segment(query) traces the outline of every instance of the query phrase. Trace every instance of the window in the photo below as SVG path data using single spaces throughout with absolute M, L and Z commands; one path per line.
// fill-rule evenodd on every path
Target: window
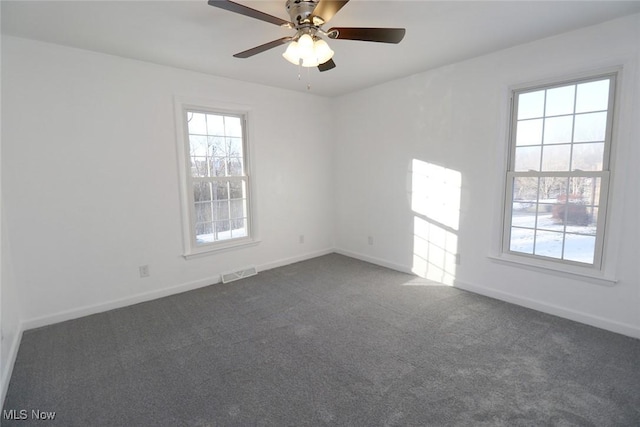
M 510 156 L 507 174 L 503 252 L 529 258 L 569 265 L 600 269 L 602 262 L 609 176 L 612 118 L 615 88 L 615 73 L 564 83 L 514 91 L 510 138 Z
M 187 249 L 187 255 L 195 254 L 251 242 L 250 189 L 246 136 L 246 114 L 217 111 L 206 108 L 181 105 L 177 109 L 180 115 L 182 132 L 182 145 L 183 194 L 185 225 L 185 245 Z

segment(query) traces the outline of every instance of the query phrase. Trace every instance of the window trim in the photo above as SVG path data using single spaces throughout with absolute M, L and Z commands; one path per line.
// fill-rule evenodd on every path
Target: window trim
M 599 284 L 611 286 L 617 283 L 612 270 L 612 263 L 607 261 L 608 246 L 614 228 L 610 218 L 611 200 L 614 189 L 612 185 L 612 178 L 615 149 L 614 135 L 617 129 L 620 100 L 622 67 L 618 66 L 588 73 L 582 73 L 564 78 L 550 79 L 533 83 L 516 85 L 508 88 L 506 145 L 504 151 L 504 168 L 501 174 L 503 191 L 502 196 L 501 223 L 499 229 L 500 236 L 497 253 L 489 256 L 490 260 L 535 270 L 548 272 L 577 279 L 584 279 Z M 601 195 L 598 207 L 600 211 L 598 219 L 596 235 L 596 251 L 594 255 L 594 264 L 585 263 L 511 251 L 510 242 L 513 184 L 513 177 L 520 175 L 531 176 L 532 172 L 516 172 L 514 167 L 515 151 L 515 132 L 517 124 L 517 114 L 516 95 L 546 89 L 600 80 L 610 78 L 610 91 L 603 163 L 605 167 L 602 171 L 579 171 L 553 172 L 535 171 L 540 176 L 547 176 L 555 174 L 559 176 L 596 176 L 601 178 Z
M 254 178 L 251 159 L 250 126 L 250 108 L 244 106 L 198 99 L 175 96 L 174 101 L 176 132 L 176 142 L 178 166 L 180 202 L 183 248 L 182 256 L 187 259 L 196 258 L 219 252 L 257 245 L 261 241 L 258 239 L 255 209 Z M 245 172 L 247 187 L 247 236 L 213 242 L 205 245 L 196 244 L 194 198 L 192 190 L 192 180 L 190 174 L 190 150 L 188 130 L 186 123 L 186 115 L 188 110 L 194 110 L 204 113 L 241 117 L 243 122 L 243 155 L 245 163 Z

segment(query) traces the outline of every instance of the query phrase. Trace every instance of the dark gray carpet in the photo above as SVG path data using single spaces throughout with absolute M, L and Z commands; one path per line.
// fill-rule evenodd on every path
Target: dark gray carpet
M 640 341 L 448 287 L 430 285 L 424 280 L 335 254 L 268 271 L 241 281 L 223 284 L 25 332 L 3 410 L 28 410 L 56 411 L 55 421 L 3 421 L 2 426 L 52 425 L 69 426 L 274 426 L 332 425 L 374 426 L 399 425 L 424 426 L 640 426 Z

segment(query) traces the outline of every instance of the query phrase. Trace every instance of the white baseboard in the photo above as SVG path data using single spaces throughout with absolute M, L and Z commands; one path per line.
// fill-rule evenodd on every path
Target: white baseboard
M 542 312 L 571 320 L 635 338 L 640 338 L 640 328 L 632 325 L 596 316 L 582 312 L 511 294 L 495 290 L 490 288 L 456 280 L 454 283 L 454 287 L 475 293 Z M 414 274 L 410 267 L 397 264 L 366 255 L 341 249 L 335 249 L 335 252 L 347 256 L 358 259 L 405 273 Z
M 485 287 L 455 280 L 454 287 L 507 302 L 542 312 L 571 320 L 613 332 L 636 338 L 640 338 L 640 328 L 627 324 L 578 311 L 519 296 Z
M 23 322 L 23 330 L 27 330 L 82 317 L 160 298 L 184 292 L 219 283 L 221 280 L 219 275 L 214 276 L 160 289 L 134 295 L 106 302 L 72 309 L 45 316 L 29 319 Z M 258 271 L 263 271 L 327 254 L 332 253 L 334 249 L 325 249 L 279 260 L 267 263 L 257 266 Z
M 299 262 L 314 258 L 336 252 L 332 248 L 322 250 L 308 253 L 287 258 L 282 259 L 257 266 L 258 272 L 262 271 L 266 271 L 272 269 Z
M 0 373 L 2 380 L 0 394 L 0 410 L 4 405 L 4 403 L 9 386 L 10 381 L 17 356 L 24 329 L 23 324 L 18 324 L 18 330 L 13 339 L 11 345 L 6 363 L 2 368 L 2 372 Z
M 155 290 L 126 297 L 102 303 L 67 310 L 57 313 L 36 318 L 29 319 L 24 321 L 24 329 L 27 330 L 82 317 L 90 315 L 156 299 L 196 289 L 214 284 L 220 282 L 220 276 L 215 276 L 161 289 Z
M 346 256 L 381 266 L 394 270 L 405 273 L 414 275 L 416 274 L 412 272 L 410 267 L 397 264 L 378 258 L 363 254 L 346 250 L 340 249 L 335 249 L 333 252 Z

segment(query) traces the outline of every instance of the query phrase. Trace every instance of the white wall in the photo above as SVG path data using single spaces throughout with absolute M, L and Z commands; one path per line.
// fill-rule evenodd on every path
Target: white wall
M 638 61 L 640 54 L 640 16 L 636 15 L 419 74 L 342 97 L 334 102 L 336 113 L 335 171 L 336 189 L 336 246 L 341 252 L 404 270 L 414 269 L 414 214 L 411 204 L 413 159 L 446 168 L 460 174 L 462 182 L 460 194 L 460 222 L 443 228 L 456 241 L 461 265 L 450 262 L 447 266 L 457 286 L 631 335 L 640 337 L 640 274 L 638 260 L 639 155 L 638 142 L 640 135 L 638 128 L 640 84 Z M 498 246 L 505 165 L 509 86 L 569 75 L 619 65 L 623 66 L 620 91 L 612 203 L 609 219 L 613 238 L 608 248 L 608 265 L 616 267 L 617 284 L 612 287 L 498 263 L 488 258 Z M 368 245 L 367 236 L 373 237 L 373 245 Z
M 0 268 L 1 270 L 0 280 L 1 286 L 1 322 L 2 344 L 0 348 L 0 373 L 1 379 L 0 398 L 0 402 L 4 401 L 5 394 L 7 390 L 10 377 L 22 334 L 21 314 L 18 291 L 12 267 L 10 246 L 7 236 L 7 227 L 4 219 L 4 215 L 2 215 L 1 235 L 2 233 L 1 250 L 2 255 Z M 2 201 L 3 208 L 4 210 L 4 201 Z
M 331 167 L 329 104 L 326 98 L 251 84 L 18 38 L 5 37 L 2 41 L 3 119 L 2 177 L 4 217 L 8 226 L 2 236 L 10 240 L 14 275 L 19 287 L 24 327 L 29 328 L 215 282 L 222 272 L 251 265 L 266 268 L 328 252 L 332 247 L 332 190 L 326 176 Z M 226 105 L 235 103 L 250 109 L 250 141 L 253 166 L 260 245 L 188 260 L 183 259 L 173 97 L 201 98 Z M 305 133 L 284 125 L 293 118 L 306 121 Z M 139 265 L 149 265 L 151 277 L 142 279 L 137 275 Z M 315 114 L 296 115 L 313 105 Z M 305 234 L 305 244 L 299 244 L 299 234 Z M 323 133 L 307 132 L 313 128 L 324 129 Z
M 2 191 L 0 185 L 0 404 L 3 402 L 7 391 L 12 370 L 22 334 L 21 313 L 17 289 L 12 267 L 10 246 L 4 212 L 6 206 L 2 197 Z M 1 170 L 2 146 L 0 142 L 0 172 Z M 3 95 L 0 89 L 0 101 Z M 0 118 L 2 103 L 0 102 Z

